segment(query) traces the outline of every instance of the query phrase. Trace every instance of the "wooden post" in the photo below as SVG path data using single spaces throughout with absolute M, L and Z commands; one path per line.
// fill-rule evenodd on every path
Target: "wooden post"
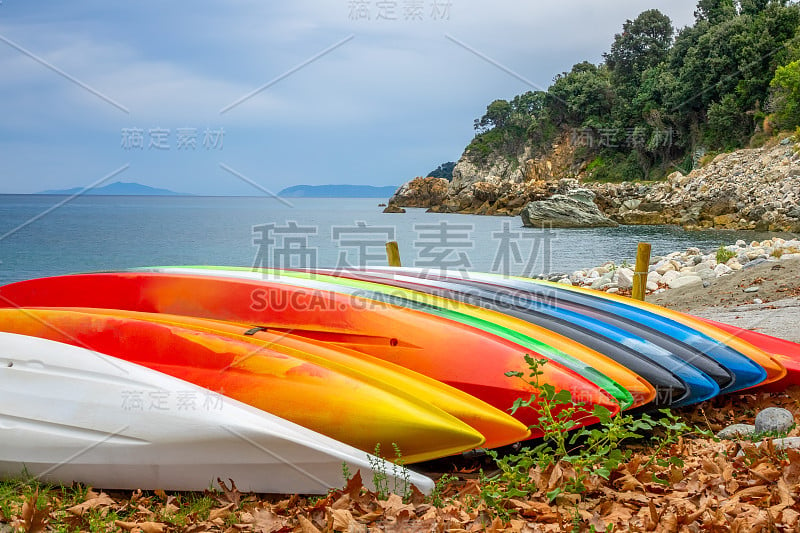
M 388 262 L 389 266 L 396 267 L 402 266 L 400 256 L 398 244 L 396 241 L 391 241 L 386 243 L 386 249 Z
M 640 242 L 638 245 L 632 292 L 632 298 L 642 301 L 645 301 L 646 288 L 649 265 L 650 261 L 651 247 L 649 243 Z

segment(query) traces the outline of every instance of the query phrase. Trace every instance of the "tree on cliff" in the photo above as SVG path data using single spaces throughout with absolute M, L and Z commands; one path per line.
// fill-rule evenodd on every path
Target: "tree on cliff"
M 634 21 L 628 20 L 623 24 L 623 32 L 615 36 L 610 51 L 603 54 L 606 65 L 609 69 L 617 87 L 627 93 L 635 94 L 637 87 L 641 81 L 641 76 L 646 70 L 657 66 L 665 60 L 670 49 L 674 32 L 670 18 L 656 9 L 652 9 L 642 12 Z
M 456 163 L 451 161 L 452 162 L 447 162 L 440 165 L 434 170 L 427 174 L 427 177 L 442 178 L 452 181 L 453 175 L 452 177 L 454 166 L 455 168 Z
M 786 0 L 698 0 L 694 24 L 675 34 L 670 18 L 653 8 L 622 24 L 622 31 L 615 36 L 600 66 L 585 61 L 557 76 L 548 91 L 528 92 L 509 101 L 499 99 L 488 106 L 486 114 L 475 121 L 477 133 L 467 152 L 475 161 L 485 161 L 492 153 L 514 159 L 529 149 L 534 153 L 545 153 L 558 133 L 580 132 L 591 141 L 581 153 L 606 179 L 633 179 L 662 176 L 677 165 L 691 165 L 697 151 L 728 149 L 746 145 L 769 111 L 774 110 L 781 126 L 800 122 L 800 95 L 795 89 L 794 75 L 800 68 L 791 61 L 800 60 L 800 6 Z

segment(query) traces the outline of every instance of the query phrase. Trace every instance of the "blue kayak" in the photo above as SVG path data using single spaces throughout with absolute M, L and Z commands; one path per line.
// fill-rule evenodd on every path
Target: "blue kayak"
M 549 299 L 556 302 L 559 307 L 569 304 L 575 309 L 580 309 L 604 320 L 616 318 L 619 324 L 625 322 L 634 325 L 645 326 L 657 334 L 649 339 L 655 343 L 657 338 L 667 339 L 674 345 L 675 341 L 691 348 L 696 357 L 686 360 L 694 366 L 700 367 L 699 356 L 705 355 L 729 371 L 733 378 L 729 384 L 721 387 L 721 393 L 727 393 L 745 389 L 759 384 L 765 380 L 767 376 L 765 369 L 738 351 L 690 327 L 671 319 L 625 303 L 535 280 L 525 280 L 493 274 L 448 272 L 444 271 L 424 271 L 420 269 L 398 268 L 382 268 L 374 270 L 423 277 L 444 277 L 449 280 L 466 278 L 470 281 L 504 288 L 527 294 L 538 299 Z
M 507 291 L 495 290 L 490 286 L 473 286 L 454 278 L 429 279 L 370 271 L 345 271 L 315 270 L 314 272 L 409 289 L 490 309 L 504 313 L 548 329 L 576 341 L 605 355 L 640 375 L 656 388 L 658 396 L 651 407 L 657 408 L 669 406 L 676 407 L 701 402 L 719 394 L 720 389 L 716 382 L 704 373 L 668 351 L 630 332 L 592 317 L 539 302 L 521 293 L 512 295 Z

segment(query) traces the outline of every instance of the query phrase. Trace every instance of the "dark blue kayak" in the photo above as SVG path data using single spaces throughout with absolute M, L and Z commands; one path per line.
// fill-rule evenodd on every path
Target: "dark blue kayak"
M 616 320 L 617 324 L 626 324 L 649 327 L 649 339 L 683 358 L 692 353 L 697 355 L 684 360 L 708 373 L 701 363 L 700 357 L 705 356 L 725 369 L 733 378 L 729 384 L 720 387 L 723 394 L 745 389 L 760 384 L 768 377 L 765 369 L 738 351 L 688 326 L 648 310 L 587 293 L 535 280 L 525 280 L 481 273 L 468 274 L 425 271 L 405 268 L 391 269 L 381 268 L 374 270 L 418 277 L 453 280 L 467 278 L 470 282 L 493 286 L 529 295 L 540 300 L 545 299 L 561 307 L 567 306 L 603 320 Z M 668 343 L 679 343 L 691 348 L 691 352 L 682 355 L 667 347 Z
M 378 272 L 346 271 L 323 271 L 316 272 L 403 288 L 454 300 L 504 313 L 537 325 L 576 341 L 605 355 L 635 372 L 651 383 L 657 389 L 657 396 L 652 407 L 657 408 L 670 406 L 675 407 L 700 402 L 717 395 L 720 390 L 716 382 L 704 373 L 668 351 L 632 333 L 591 317 L 545 304 L 519 294 L 512 295 L 507 292 L 492 290 L 491 286 L 471 286 L 452 278 L 433 280 Z

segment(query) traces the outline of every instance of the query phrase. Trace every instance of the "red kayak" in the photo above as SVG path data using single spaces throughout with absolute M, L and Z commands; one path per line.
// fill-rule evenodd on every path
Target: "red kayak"
M 509 371 L 530 372 L 524 359 L 525 352 L 540 357 L 516 343 L 473 327 L 417 310 L 345 294 L 283 283 L 190 275 L 141 273 L 101 273 L 44 278 L 15 283 L 0 288 L 0 307 L 85 307 L 172 314 L 249 324 L 255 332 L 263 328 L 317 340 L 368 354 L 426 375 L 470 394 L 501 410 L 508 410 L 518 398 L 528 399 L 536 390 L 521 379 L 505 375 Z M 586 402 L 590 413 L 593 405 L 602 405 L 614 414 L 620 407 L 609 394 L 571 369 L 551 361 L 541 368 L 541 380 Z M 532 408 L 518 410 L 514 416 L 527 426 L 538 424 L 539 414 Z M 578 424 L 591 422 L 584 411 L 578 410 L 574 416 Z
M 694 318 L 698 319 L 749 343 L 774 357 L 786 368 L 787 374 L 778 381 L 754 388 L 760 390 L 774 392 L 780 392 L 793 385 L 800 385 L 800 344 L 754 331 L 696 316 Z

